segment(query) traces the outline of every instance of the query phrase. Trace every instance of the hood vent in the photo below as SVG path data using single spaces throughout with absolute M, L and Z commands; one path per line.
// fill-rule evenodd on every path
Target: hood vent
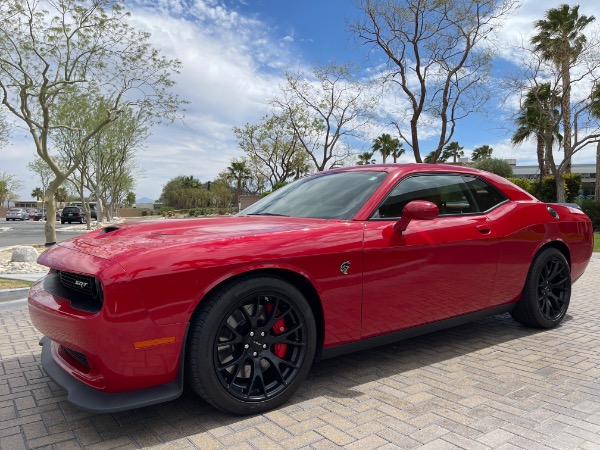
M 112 226 L 108 226 L 102 229 L 102 230 L 98 235 L 108 234 L 108 233 L 119 230 L 120 228 L 119 226 L 113 225 Z

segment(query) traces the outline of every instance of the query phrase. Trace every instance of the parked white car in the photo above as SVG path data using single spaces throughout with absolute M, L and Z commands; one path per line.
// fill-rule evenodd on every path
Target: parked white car
M 29 220 L 29 212 L 24 208 L 11 208 L 6 214 L 6 219 L 7 221 L 12 220 Z

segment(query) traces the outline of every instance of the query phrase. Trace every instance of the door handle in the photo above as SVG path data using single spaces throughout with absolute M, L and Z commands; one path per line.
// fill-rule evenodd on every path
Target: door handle
M 484 234 L 487 234 L 491 232 L 491 228 L 489 225 L 485 224 L 480 224 L 475 226 L 480 233 Z

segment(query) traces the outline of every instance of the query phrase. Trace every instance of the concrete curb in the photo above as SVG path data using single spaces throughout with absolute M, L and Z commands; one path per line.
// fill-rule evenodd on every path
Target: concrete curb
M 27 288 L 6 289 L 0 290 L 0 302 L 15 300 L 19 299 L 26 298 L 28 294 L 30 288 L 26 287 Z

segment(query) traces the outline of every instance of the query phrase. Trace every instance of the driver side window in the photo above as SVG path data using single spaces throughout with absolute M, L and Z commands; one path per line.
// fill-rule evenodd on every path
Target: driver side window
M 401 217 L 404 206 L 412 200 L 424 200 L 434 203 L 440 211 L 440 216 L 461 214 L 477 212 L 477 208 L 461 176 L 457 175 L 415 175 L 400 181 L 392 190 L 371 218 L 378 219 L 396 219 Z

